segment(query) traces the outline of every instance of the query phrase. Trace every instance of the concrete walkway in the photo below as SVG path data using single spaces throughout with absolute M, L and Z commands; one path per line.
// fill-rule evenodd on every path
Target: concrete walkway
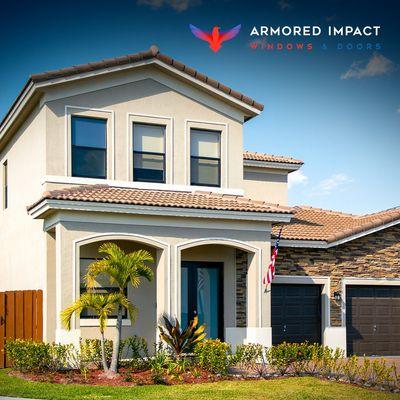
M 36 400 L 34 399 L 23 398 L 15 397 L 8 397 L 0 396 L 0 400 Z

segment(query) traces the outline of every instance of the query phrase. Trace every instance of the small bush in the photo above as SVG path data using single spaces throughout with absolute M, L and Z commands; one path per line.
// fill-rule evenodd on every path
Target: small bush
M 284 342 L 280 344 L 272 347 L 268 349 L 266 357 L 269 364 L 275 371 L 281 375 L 283 375 L 287 373 L 292 364 L 296 360 L 297 352 L 297 346 L 289 343 Z
M 135 370 L 140 370 L 145 369 L 148 365 L 149 356 L 149 352 L 147 342 L 145 338 L 135 335 L 124 340 L 120 347 L 125 349 L 125 356 L 130 359 L 125 364 Z
M 89 365 L 89 364 L 93 363 L 97 368 L 100 368 L 102 364 L 101 343 L 99 339 L 84 339 L 80 341 L 80 354 L 81 362 Z M 113 345 L 113 341 L 105 339 L 105 347 L 106 359 L 109 364 L 112 357 Z
M 195 347 L 194 351 L 196 358 L 196 363 L 202 368 L 210 372 L 223 375 L 227 373 L 228 367 L 230 363 L 230 347 L 228 343 L 222 342 L 218 339 L 207 339 L 202 342 L 198 343 Z
M 5 348 L 8 357 L 11 361 L 13 369 L 23 372 L 38 372 L 55 371 L 67 368 L 70 354 L 73 350 L 73 345 L 64 345 L 52 343 L 35 342 L 31 340 L 24 340 L 19 339 L 12 341 L 6 341 Z
M 167 366 L 171 357 L 169 352 L 165 348 L 162 342 L 155 345 L 155 349 L 154 356 L 150 358 L 148 363 L 150 367 L 152 380 L 156 384 L 164 384 L 166 383 L 164 375 L 166 366 Z
M 260 344 L 255 344 L 251 343 L 247 344 L 238 345 L 235 354 L 232 358 L 232 363 L 236 365 L 243 370 L 252 372 L 257 374 L 262 377 L 266 374 L 267 370 L 265 355 L 265 351 L 264 347 Z

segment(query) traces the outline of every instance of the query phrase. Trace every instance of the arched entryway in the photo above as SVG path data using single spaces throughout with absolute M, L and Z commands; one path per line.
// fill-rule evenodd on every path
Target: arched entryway
M 126 314 L 123 321 L 123 337 L 137 335 L 146 338 L 149 344 L 156 342 L 156 329 L 160 307 L 165 311 L 168 302 L 164 301 L 164 291 L 160 292 L 159 287 L 165 287 L 165 271 L 168 267 L 169 257 L 169 244 L 145 236 L 130 234 L 109 233 L 107 234 L 95 235 L 78 240 L 74 244 L 74 297 L 78 298 L 81 293 L 85 291 L 83 278 L 89 264 L 103 256 L 98 250 L 103 243 L 110 242 L 115 243 L 128 253 L 141 249 L 147 250 L 152 254 L 154 261 L 151 266 L 154 273 L 154 279 L 151 283 L 144 279 L 139 288 L 133 288 L 129 286 L 126 294 L 139 311 L 136 321 L 132 324 Z M 76 327 L 80 329 L 82 338 L 94 336 L 97 332 L 97 321 L 90 313 L 85 313 L 78 319 L 74 321 Z M 115 290 L 105 277 L 100 277 L 97 283 L 97 291 L 102 292 Z M 111 316 L 108 324 L 110 328 L 115 325 L 115 316 Z M 109 328 L 109 335 L 113 335 L 116 331 Z
M 225 339 L 225 329 L 248 326 L 249 322 L 255 326 L 260 322 L 258 312 L 261 300 L 260 294 L 262 289 L 257 286 L 259 280 L 255 279 L 260 272 L 261 249 L 243 242 L 224 238 L 211 238 L 209 239 L 198 239 L 186 242 L 177 246 L 178 266 L 177 275 L 178 289 L 177 310 L 176 314 L 184 326 L 197 313 L 201 322 L 205 323 L 208 337 Z

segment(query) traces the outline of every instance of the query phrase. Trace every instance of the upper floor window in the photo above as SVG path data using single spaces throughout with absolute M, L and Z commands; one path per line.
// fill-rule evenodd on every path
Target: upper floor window
M 77 177 L 82 177 L 106 179 L 107 173 L 107 120 L 97 118 L 72 116 L 72 176 Z
M 134 123 L 133 126 L 133 181 L 165 183 L 165 126 L 153 125 L 148 124 Z
M 195 129 L 191 129 L 190 138 L 190 152 L 191 156 L 190 165 L 191 185 L 208 186 L 214 186 L 219 187 L 221 178 L 220 140 L 221 133 L 216 131 L 210 131 Z
M 6 160 L 3 164 L 3 208 L 6 209 L 8 208 L 8 163 Z

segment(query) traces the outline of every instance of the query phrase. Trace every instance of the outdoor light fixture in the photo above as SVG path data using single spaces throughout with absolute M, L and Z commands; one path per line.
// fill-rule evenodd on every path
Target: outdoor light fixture
M 341 299 L 341 293 L 339 292 L 334 292 L 334 295 L 333 296 L 336 301 L 340 301 Z

